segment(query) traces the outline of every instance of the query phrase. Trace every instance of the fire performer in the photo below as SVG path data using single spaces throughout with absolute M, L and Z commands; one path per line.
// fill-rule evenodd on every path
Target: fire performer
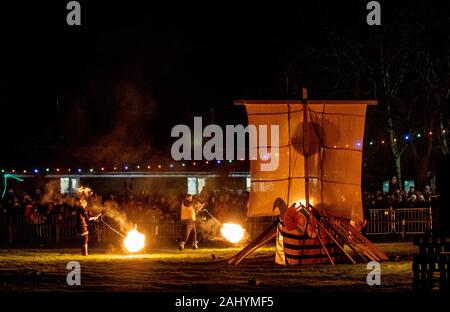
M 96 221 L 100 218 L 101 214 L 94 217 L 90 217 L 86 209 L 87 205 L 87 200 L 84 198 L 77 198 L 76 205 L 76 223 L 78 232 L 78 236 L 81 237 L 82 249 L 81 255 L 88 256 L 88 242 L 89 238 L 88 223 L 90 221 Z
M 193 234 L 192 241 L 192 248 L 197 250 L 198 246 L 196 227 L 196 214 L 204 205 L 198 205 L 194 204 L 192 194 L 187 194 L 181 204 L 181 214 L 182 236 L 179 246 L 179 250 L 183 250 L 191 234 Z

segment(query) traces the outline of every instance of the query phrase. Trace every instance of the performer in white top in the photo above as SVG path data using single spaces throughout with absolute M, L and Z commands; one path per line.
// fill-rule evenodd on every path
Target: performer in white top
M 196 214 L 203 206 L 196 206 L 193 202 L 193 198 L 191 194 L 187 194 L 181 204 L 181 215 L 182 233 L 182 237 L 179 246 L 179 250 L 183 250 L 185 245 L 189 238 L 192 232 L 193 235 L 192 240 L 192 245 L 193 249 L 197 249 L 198 245 L 196 227 Z

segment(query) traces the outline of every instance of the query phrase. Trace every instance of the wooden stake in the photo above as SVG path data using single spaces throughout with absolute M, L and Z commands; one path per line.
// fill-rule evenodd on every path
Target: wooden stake
M 342 223 L 343 227 L 347 229 L 363 244 L 373 253 L 381 260 L 385 261 L 389 259 L 383 251 L 382 251 L 371 242 L 365 236 L 358 232 L 358 230 L 350 224 L 345 222 L 339 222 Z
M 324 244 L 317 231 L 313 228 L 314 231 L 317 237 L 329 259 L 333 266 L 335 265 L 335 264 L 327 249 Z
M 268 237 L 273 238 L 276 234 L 276 230 L 278 225 L 278 221 L 276 221 L 256 238 L 240 251 L 236 254 L 231 257 L 227 262 L 231 264 L 236 261 L 234 260 L 240 258 L 243 254 L 245 258 L 247 256 L 261 245 L 261 242 L 265 242 L 266 241 Z M 257 248 L 253 247 L 258 246 Z
M 324 226 L 311 214 L 312 218 L 314 218 L 315 219 L 317 223 L 321 228 L 333 241 L 341 250 L 353 264 L 356 264 L 355 260 L 351 257 L 337 241 L 331 234 L 328 230 L 326 230 Z
M 266 237 L 267 238 L 263 240 L 256 245 L 251 248 L 251 249 L 246 251 L 246 253 L 236 258 L 234 258 L 231 264 L 237 265 L 242 261 L 248 256 L 256 250 L 264 245 L 276 237 L 276 232 L 272 234 L 274 235 L 270 235 Z
M 359 256 L 365 261 L 367 261 L 366 257 L 363 255 L 366 253 L 360 252 L 360 251 L 352 241 L 348 238 L 346 233 L 341 230 L 335 223 L 331 222 L 329 222 L 329 223 L 332 228 L 345 243 Z

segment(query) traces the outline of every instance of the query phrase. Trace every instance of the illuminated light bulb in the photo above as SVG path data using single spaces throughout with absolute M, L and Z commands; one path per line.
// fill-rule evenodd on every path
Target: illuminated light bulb
M 334 144 L 333 148 L 337 148 L 336 144 L 335 146 Z
M 446 130 L 444 128 L 442 131 L 442 134 L 445 134 L 446 132 Z
M 101 167 L 101 171 L 104 171 L 104 167 Z
M 117 169 L 117 167 L 114 167 L 113 170 L 116 171 Z
M 382 140 L 381 143 L 384 144 L 385 142 L 386 141 Z
M 140 169 L 140 166 L 138 165 L 135 167 L 138 169 Z
M 1 172 L 4 173 L 5 171 L 6 170 L 2 169 Z
M 196 164 L 196 162 L 193 162 L 194 167 Z
M 429 131 L 428 134 L 431 135 L 434 133 L 431 131 Z
M 405 138 L 405 140 L 409 140 L 409 135 L 406 135 Z
M 23 173 L 27 173 L 27 171 L 25 170 L 23 170 Z
M 222 162 L 219 160 L 217 160 L 217 163 L 220 164 Z
M 161 169 L 163 167 L 160 165 L 158 165 L 158 168 Z
M 48 168 L 47 167 L 45 171 L 48 172 L 51 170 Z
M 80 173 L 82 171 L 79 167 L 78 172 Z
M 60 170 L 61 169 L 57 168 L 56 171 L 59 172 Z
M 68 172 L 72 172 L 71 171 L 70 167 L 69 169 L 67 169 Z
M 36 175 L 39 171 L 38 169 L 37 169 L 35 169 L 33 170 Z
M 170 168 L 173 168 L 174 165 L 172 164 L 170 164 Z
M 15 169 L 13 169 L 12 172 L 15 173 Z
M 349 146 L 348 144 L 345 145 L 347 149 Z
M 370 141 L 369 144 L 372 145 L 375 143 L 372 141 Z
M 182 163 L 182 166 L 185 167 L 185 163 Z
M 148 164 L 147 169 L 150 169 L 152 167 L 149 165 Z
M 93 169 L 91 168 L 88 170 L 91 172 L 93 172 Z
M 229 163 L 232 163 L 232 160 L 229 160 Z
M 398 140 L 394 138 L 394 140 L 392 141 L 396 142 Z
M 357 145 L 359 148 L 361 145 L 361 143 L 358 142 Z
M 127 170 L 128 170 L 128 166 L 125 166 L 124 169 Z
M 209 164 L 209 161 L 205 161 L 205 164 Z

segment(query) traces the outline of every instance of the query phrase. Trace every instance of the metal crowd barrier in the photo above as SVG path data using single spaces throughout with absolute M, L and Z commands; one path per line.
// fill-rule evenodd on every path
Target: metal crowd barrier
M 59 242 L 77 239 L 77 230 L 75 224 L 75 216 L 70 215 L 63 218 L 53 215 L 44 218 L 37 224 L 32 224 L 22 215 L 15 216 L 0 216 L 0 243 L 9 242 L 36 242 L 40 241 L 53 242 Z M 417 234 L 421 234 L 432 227 L 433 219 L 431 213 L 431 208 L 403 208 L 395 210 L 389 209 L 369 209 L 369 218 L 366 230 L 366 235 L 398 234 L 402 235 Z M 150 237 L 154 237 L 175 240 L 179 238 L 181 233 L 181 227 L 175 215 L 158 222 L 149 222 L 140 224 L 138 229 Z M 247 228 L 250 238 L 256 237 L 274 222 L 278 217 L 260 217 L 247 219 Z M 91 240 L 101 242 L 108 241 L 115 238 L 116 234 L 107 229 L 104 224 L 100 223 L 89 224 L 90 236 Z
M 366 234 L 370 235 L 387 234 L 399 234 L 403 235 L 422 234 L 427 230 L 432 228 L 433 221 L 433 217 L 431 213 L 431 208 L 400 208 L 398 209 L 369 209 L 369 217 Z
M 366 231 L 366 234 L 388 234 L 392 233 L 395 229 L 395 215 L 392 210 L 388 209 L 369 209 L 369 218 Z
M 0 243 L 29 242 L 55 242 L 57 243 L 65 241 L 78 239 L 75 216 L 68 216 L 61 218 L 56 215 L 40 218 L 36 224 L 30 223 L 29 219 L 22 215 L 14 215 L 12 216 L 0 216 Z M 154 220 L 140 224 L 137 229 L 150 237 L 164 238 L 174 240 L 179 239 L 181 232 L 181 227 L 180 222 L 176 220 L 176 216 L 171 215 L 169 218 L 158 222 Z M 89 223 L 89 230 L 90 240 L 100 242 L 104 242 L 116 239 L 117 234 L 111 231 L 102 223 Z M 119 229 L 119 226 L 112 220 L 107 220 L 113 227 Z

